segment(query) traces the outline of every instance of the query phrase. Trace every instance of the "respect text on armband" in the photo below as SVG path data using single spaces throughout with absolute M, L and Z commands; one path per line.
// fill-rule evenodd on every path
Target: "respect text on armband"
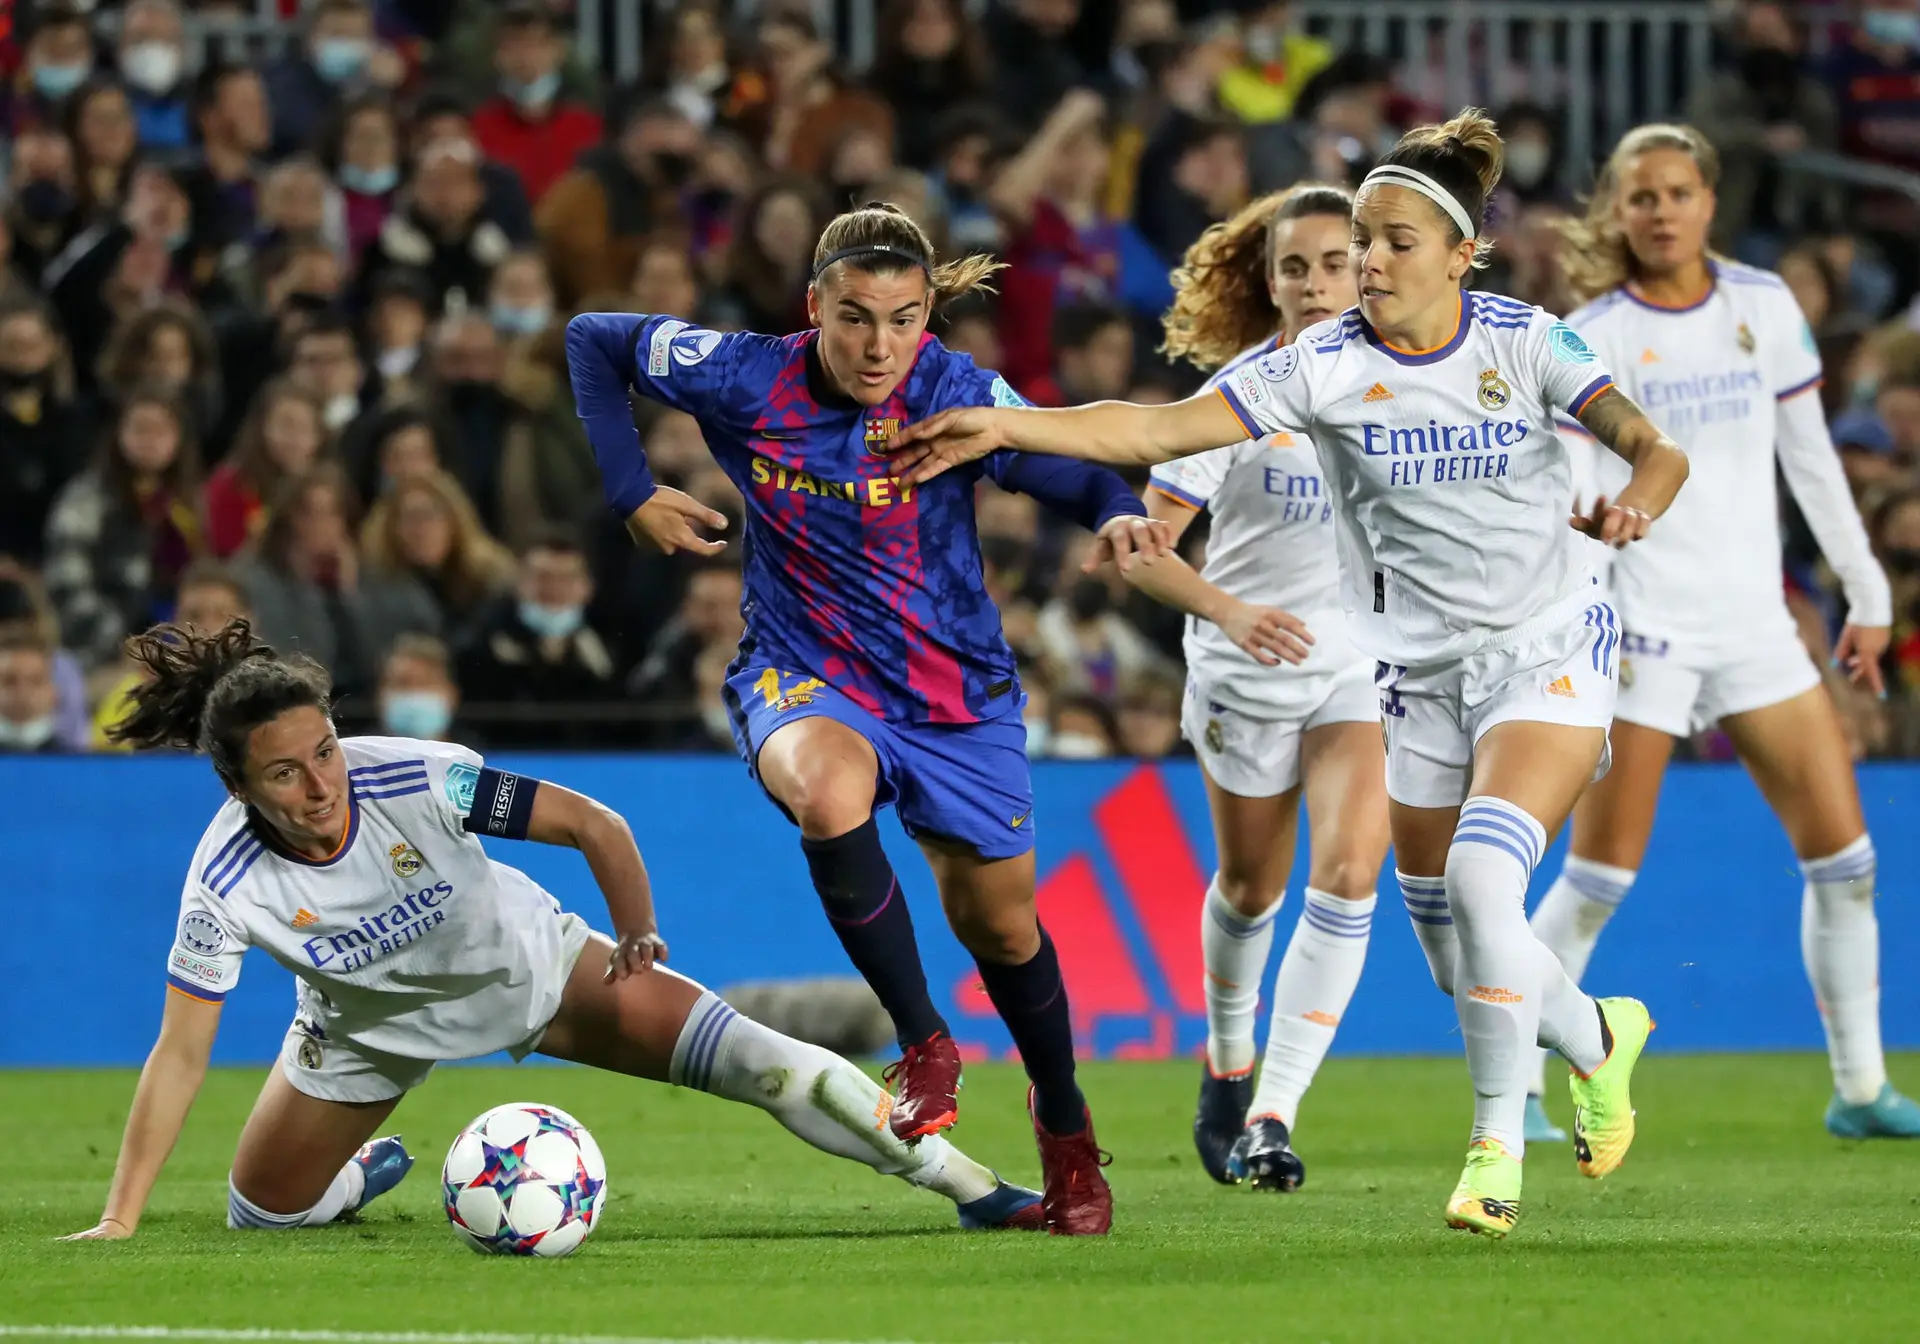
M 1362 452 L 1369 457 L 1390 457 L 1388 485 L 1416 487 L 1442 485 L 1507 477 L 1511 464 L 1510 452 L 1528 437 L 1532 428 L 1524 418 L 1512 420 L 1484 419 L 1478 423 L 1446 424 L 1430 419 L 1425 426 L 1390 426 L 1370 423 L 1362 424 Z

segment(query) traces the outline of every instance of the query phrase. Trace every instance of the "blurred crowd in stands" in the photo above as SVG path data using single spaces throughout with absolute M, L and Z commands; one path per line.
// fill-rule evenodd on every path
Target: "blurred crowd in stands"
M 219 0 L 0 0 L 0 751 L 99 751 L 133 681 L 120 641 L 159 618 L 211 624 L 244 612 L 270 642 L 306 650 L 332 669 L 351 726 L 493 746 L 731 751 L 720 686 L 741 629 L 737 568 L 639 551 L 607 510 L 567 383 L 563 328 L 582 309 L 672 314 L 718 328 L 799 330 L 813 242 L 831 213 L 873 199 L 900 203 L 951 253 L 989 249 L 1010 262 L 996 300 L 944 313 L 937 332 L 1042 404 L 1184 396 L 1201 377 L 1156 355 L 1171 268 L 1199 234 L 1250 197 L 1304 178 L 1354 183 L 1406 125 L 1446 114 L 1427 55 L 1335 50 L 1289 4 L 1258 0 L 878 0 L 872 64 L 851 70 L 815 26 L 814 5 L 643 4 L 645 72 L 621 88 L 578 52 L 569 7 L 518 0 L 286 0 L 289 39 L 252 56 L 216 39 L 225 20 L 257 9 Z M 1841 693 L 1856 744 L 1877 755 L 1920 752 L 1920 210 L 1900 192 L 1848 190 L 1802 166 L 1809 150 L 1920 170 L 1920 3 L 1865 0 L 1831 5 L 1719 4 L 1714 70 L 1674 111 L 1712 136 L 1725 160 L 1715 245 L 1785 275 L 1822 344 L 1833 432 L 1897 599 L 1888 702 Z M 1035 754 L 1073 758 L 1178 752 L 1181 619 L 1078 565 L 1085 534 L 987 486 L 978 506 L 983 560 L 1024 671 Z M 1476 284 L 1565 312 L 1553 226 L 1590 182 L 1590 164 L 1568 162 L 1556 91 L 1498 110 L 1510 157 L 1493 213 L 1497 265 Z M 742 502 L 687 416 L 644 402 L 635 407 L 654 472 L 740 523 Z M 1788 507 L 1786 583 L 1822 652 L 1842 613 L 1806 529 Z

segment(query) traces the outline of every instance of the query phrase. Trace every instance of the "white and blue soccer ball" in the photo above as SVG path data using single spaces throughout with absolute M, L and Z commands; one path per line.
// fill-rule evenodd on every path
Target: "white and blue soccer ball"
M 602 1154 L 591 1134 L 572 1117 L 557 1107 L 534 1103 L 514 1103 L 490 1109 L 468 1125 L 454 1141 L 443 1167 L 444 1206 L 453 1230 L 471 1249 L 484 1254 L 556 1257 L 572 1254 L 598 1225 L 606 1196 L 606 1169 Z

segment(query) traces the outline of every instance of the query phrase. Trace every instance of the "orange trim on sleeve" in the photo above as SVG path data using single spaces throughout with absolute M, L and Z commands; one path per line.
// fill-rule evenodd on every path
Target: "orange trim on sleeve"
M 1616 385 L 1610 381 L 1595 389 L 1577 406 L 1570 409 L 1569 414 L 1577 417 L 1580 412 L 1595 399 L 1606 392 L 1612 390 L 1616 390 Z
M 1187 500 L 1156 484 L 1150 484 L 1148 488 L 1154 493 L 1196 513 L 1201 511 L 1200 507 Z
M 222 1000 L 209 999 L 191 993 L 169 982 L 167 986 L 168 991 L 194 1001 L 212 1006 L 222 1006 Z

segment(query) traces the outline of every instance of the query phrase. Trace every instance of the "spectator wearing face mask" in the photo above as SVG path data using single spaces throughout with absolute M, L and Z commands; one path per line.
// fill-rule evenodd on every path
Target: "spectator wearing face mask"
M 186 150 L 192 139 L 185 88 L 187 80 L 182 16 L 175 0 L 131 0 L 123 11 L 117 55 L 119 69 L 131 100 L 139 144 L 147 150 L 174 152 Z
M 50 309 L 39 297 L 27 293 L 0 302 L 0 445 L 0 555 L 37 565 L 43 553 L 47 517 L 60 490 L 84 463 L 75 448 L 92 438 L 89 420 L 73 397 L 72 379 Z
M 511 344 L 537 336 L 553 324 L 555 311 L 553 287 L 544 255 L 534 249 L 508 255 L 493 272 L 487 294 L 487 318 L 502 343 Z
M 380 732 L 387 735 L 433 741 L 457 741 L 468 746 L 476 745 L 472 734 L 463 729 L 456 731 L 455 722 L 462 696 L 453 676 L 453 658 L 445 641 L 429 635 L 410 633 L 399 636 L 388 650 L 379 675 L 376 696 Z
M 1564 165 L 1559 161 L 1558 146 L 1560 139 L 1559 120 L 1555 114 L 1536 104 L 1522 102 L 1509 105 L 1498 117 L 1507 155 L 1498 192 L 1508 200 L 1501 214 L 1515 214 L 1527 205 L 1566 200 L 1561 175 Z
M 54 678 L 54 650 L 36 636 L 15 633 L 0 638 L 0 753 L 18 755 L 43 755 L 64 753 L 68 748 L 58 735 L 56 714 L 57 694 Z
M 1835 152 L 1839 143 L 1839 112 L 1831 92 L 1803 68 L 1804 42 L 1787 5 L 1763 2 L 1745 5 L 1739 17 L 1732 68 L 1716 72 L 1691 92 L 1685 118 L 1710 139 L 1721 154 L 1713 242 L 1759 263 L 1772 265 L 1792 235 L 1833 226 L 1839 220 L 1841 203 L 1837 185 L 1794 171 L 1782 158 L 1802 151 Z
M 498 12 L 494 33 L 494 62 L 499 90 L 476 110 L 473 121 L 475 134 L 486 156 L 517 171 L 529 202 L 536 207 L 549 188 L 571 168 L 577 155 L 601 142 L 603 123 L 599 113 L 562 92 L 560 71 L 565 49 L 549 9 L 537 0 L 514 0 Z
M 1057 697 L 1052 701 L 1049 727 L 1045 739 L 1044 756 L 1058 760 L 1091 760 L 1112 757 L 1119 749 L 1119 734 L 1115 716 L 1106 701 L 1097 696 L 1085 693 L 1074 693 Z
M 659 99 L 634 102 L 610 124 L 611 142 L 581 154 L 577 164 L 555 183 L 543 199 L 536 220 L 540 241 L 553 267 L 556 290 L 562 305 L 576 305 L 585 294 L 627 288 L 644 245 L 657 230 L 679 219 L 682 193 L 694 169 L 701 134 L 676 104 Z
M 366 0 L 322 0 L 311 7 L 306 41 L 269 69 L 267 79 L 272 109 L 271 140 L 275 157 L 309 148 L 344 99 L 397 87 L 404 75 L 404 66 L 396 54 L 375 41 L 373 12 Z
M 321 404 L 324 423 L 331 434 L 343 435 L 362 412 L 362 392 L 368 377 L 350 321 L 336 312 L 318 313 L 294 333 L 286 345 L 285 365 L 290 381 Z
M 584 549 L 576 538 L 558 529 L 541 534 L 521 555 L 514 595 L 500 600 L 461 663 L 461 680 L 472 703 L 559 704 L 603 702 L 619 694 L 615 665 L 601 636 L 584 621 L 594 584 Z M 587 724 L 556 728 L 551 725 L 503 723 L 490 734 L 500 744 L 586 745 L 608 740 L 605 727 Z
M 711 0 L 691 0 L 677 5 L 670 20 L 670 32 L 664 42 L 648 44 L 646 52 L 647 67 L 641 80 L 645 87 L 664 90 L 664 96 L 703 130 L 715 122 L 719 101 L 735 80 L 728 57 L 725 20 Z
M 345 102 L 321 141 L 320 160 L 339 185 L 348 256 L 356 265 L 376 238 L 391 213 L 400 181 L 400 127 L 392 105 L 381 95 L 367 95 Z
M 19 639 L 52 649 L 52 677 L 55 688 L 55 736 L 70 750 L 86 750 L 90 739 L 87 678 L 79 660 L 59 646 L 59 621 L 39 576 L 31 569 L 0 552 L 0 642 Z
M 1 206 L 10 238 L 12 263 L 19 274 L 30 286 L 40 286 L 44 273 L 86 224 L 79 197 L 77 171 L 72 144 L 56 123 L 32 126 L 21 131 L 13 142 L 9 198 Z
M 0 129 L 9 139 L 29 126 L 59 124 L 66 100 L 92 75 L 97 58 L 87 17 L 77 6 L 57 0 L 36 5 L 16 7 L 16 22 L 21 22 L 27 33 L 21 80 L 11 95 L 0 100 Z

